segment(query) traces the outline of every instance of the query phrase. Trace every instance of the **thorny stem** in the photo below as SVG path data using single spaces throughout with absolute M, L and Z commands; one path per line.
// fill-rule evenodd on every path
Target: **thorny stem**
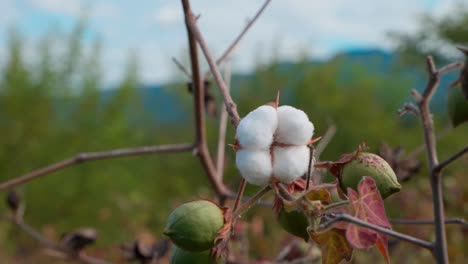
M 253 196 L 252 195 L 251 199 L 241 205 L 233 214 L 233 219 L 236 219 L 249 209 L 252 206 L 257 203 L 258 200 L 260 199 L 271 190 L 271 189 L 270 185 L 268 185 L 263 188 L 257 193 Z
M 198 148 L 198 156 L 209 179 L 218 197 L 224 197 L 229 191 L 223 183 L 217 176 L 217 171 L 208 149 L 206 138 L 204 100 L 205 92 L 202 78 L 200 72 L 198 57 L 197 45 L 196 40 L 192 32 L 190 22 L 194 23 L 195 19 L 190 8 L 190 4 L 188 0 L 182 0 L 183 9 L 184 11 L 188 37 L 190 58 L 192 71 L 192 77 L 194 105 L 196 132 L 196 144 Z
M 436 140 L 434 130 L 432 116 L 429 108 L 429 104 L 439 84 L 441 75 L 453 70 L 457 69 L 463 66 L 463 63 L 452 63 L 438 70 L 435 65 L 433 59 L 430 55 L 427 59 L 427 69 L 429 76 L 429 80 L 422 95 L 414 89 L 411 93 L 418 105 L 419 116 L 422 122 L 429 169 L 431 173 L 430 178 L 433 201 L 433 209 L 435 229 L 435 236 L 436 238 L 432 250 L 438 264 L 442 264 L 449 263 L 446 236 L 444 214 L 442 183 L 441 174 L 437 154 Z
M 433 225 L 435 224 L 433 220 L 422 220 L 402 219 L 389 219 L 390 223 L 394 225 Z M 465 219 L 459 218 L 454 218 L 452 219 L 447 219 L 445 220 L 445 224 L 449 224 L 460 225 L 464 227 L 468 227 L 468 223 Z
M 417 103 L 421 114 L 420 117 L 422 122 L 427 152 L 427 157 L 431 174 L 431 187 L 433 196 L 433 200 L 435 228 L 435 233 L 436 239 L 434 245 L 434 254 L 438 263 L 449 263 L 446 236 L 444 216 L 443 194 L 442 189 L 441 172 L 434 169 L 438 166 L 437 150 L 432 118 L 429 107 L 429 103 L 439 84 L 440 80 L 440 72 L 437 71 L 432 57 L 428 57 L 427 64 L 428 72 L 430 76 L 429 81 L 423 93 L 422 99 Z
M 189 34 L 189 38 L 194 40 L 195 39 L 197 40 L 203 52 L 213 74 L 216 82 L 218 86 L 223 97 L 227 112 L 228 112 L 231 120 L 231 122 L 236 128 L 240 120 L 236 105 L 228 91 L 227 85 L 225 83 L 218 68 L 216 63 L 213 58 L 201 33 L 197 26 L 195 17 L 190 9 L 188 5 L 188 0 L 182 0 L 184 5 L 185 15 L 185 19 Z M 193 71 L 193 75 L 195 75 Z
M 368 223 L 350 215 L 345 213 L 339 212 L 335 212 L 333 213 L 328 213 L 326 216 L 332 218 L 326 222 L 321 224 L 320 228 L 324 229 L 328 228 L 336 222 L 343 221 L 351 223 L 385 234 L 416 245 L 433 251 L 433 244 L 430 242 L 394 231 L 383 227 Z
M 144 147 L 117 149 L 99 152 L 80 153 L 71 158 L 66 159 L 50 165 L 9 180 L 0 184 L 0 191 L 2 191 L 25 183 L 39 177 L 44 176 L 71 166 L 94 160 L 108 159 L 113 158 L 130 156 L 145 155 L 159 153 L 169 153 L 193 151 L 196 147 L 192 144 L 171 144 L 167 145 L 145 146 Z

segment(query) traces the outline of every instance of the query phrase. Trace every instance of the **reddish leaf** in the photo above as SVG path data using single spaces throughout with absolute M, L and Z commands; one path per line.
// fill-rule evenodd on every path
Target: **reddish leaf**
M 366 222 L 386 228 L 390 229 L 391 226 L 386 216 L 383 200 L 377 188 L 374 180 L 370 177 L 365 176 L 358 185 L 358 193 L 348 187 L 348 196 L 351 202 L 351 205 L 354 211 L 354 216 Z M 346 237 L 352 246 L 359 249 L 367 249 L 377 244 L 378 248 L 388 263 L 389 261 L 387 246 L 387 237 L 385 235 L 373 230 L 352 224 L 349 224 L 346 233 Z
M 344 259 L 348 261 L 351 259 L 352 255 L 353 249 L 346 239 L 344 230 L 332 229 L 322 234 L 316 234 L 312 232 L 309 233 L 310 237 L 321 247 L 322 253 L 322 264 L 338 264 Z

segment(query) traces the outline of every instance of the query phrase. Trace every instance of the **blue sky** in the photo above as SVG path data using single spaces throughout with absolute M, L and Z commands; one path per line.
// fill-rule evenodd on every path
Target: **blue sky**
M 120 79 L 129 50 L 135 50 L 140 60 L 141 79 L 147 83 L 164 82 L 181 76 L 171 62 L 171 56 L 186 62 L 186 36 L 180 2 L 175 0 L 140 0 L 136 1 L 110 0 L 0 0 L 0 63 L 4 62 L 5 48 L 8 29 L 13 26 L 20 30 L 28 42 L 26 49 L 29 60 L 34 61 L 34 50 L 41 35 L 55 28 L 65 32 L 70 30 L 84 12 L 88 14 L 87 43 L 97 38 L 101 40 L 103 48 L 102 59 L 106 83 L 111 84 Z M 392 48 L 386 36 L 386 32 L 394 30 L 410 32 L 414 30 L 418 15 L 424 12 L 440 15 L 447 11 L 457 0 L 326 0 L 273 0 L 263 15 L 244 39 L 233 55 L 233 67 L 235 71 L 248 72 L 258 63 L 267 61 L 273 53 L 285 60 L 293 60 L 305 52 L 312 58 L 325 58 L 345 49 L 367 47 Z M 215 55 L 221 53 L 230 43 L 262 4 L 264 0 L 191 0 L 194 12 L 201 15 L 199 25 Z

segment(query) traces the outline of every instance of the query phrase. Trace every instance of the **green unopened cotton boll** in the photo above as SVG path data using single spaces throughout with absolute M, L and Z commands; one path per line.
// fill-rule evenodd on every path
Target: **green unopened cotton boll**
M 399 191 L 401 187 L 393 170 L 389 164 L 381 157 L 372 153 L 360 152 L 352 161 L 344 165 L 340 178 L 340 185 L 345 192 L 349 188 L 356 190 L 359 183 L 364 176 L 368 176 L 373 178 L 381 194 L 383 199 L 394 193 Z
M 454 88 L 449 88 L 447 101 L 448 113 L 451 121 L 454 127 L 455 127 L 467 121 L 468 121 L 468 100 L 464 96 L 460 88 L 458 87 L 452 87 Z
M 210 255 L 209 251 L 196 252 L 184 250 L 176 246 L 174 246 L 171 253 L 170 258 L 170 264 L 185 264 L 189 263 L 194 264 L 213 264 L 215 263 L 210 256 Z
M 204 251 L 209 249 L 214 246 L 214 241 L 218 232 L 224 226 L 224 212 L 218 205 L 213 202 L 206 200 L 198 200 L 183 204 L 175 209 L 170 215 L 163 233 L 170 238 L 172 242 L 183 250 L 192 251 Z

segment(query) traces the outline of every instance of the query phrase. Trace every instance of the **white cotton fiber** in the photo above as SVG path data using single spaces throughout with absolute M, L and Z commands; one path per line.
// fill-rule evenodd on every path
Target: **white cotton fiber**
M 314 130 L 314 126 L 309 120 L 307 114 L 303 111 L 290 106 L 285 105 L 278 108 L 278 126 L 276 132 L 276 142 L 294 145 L 304 145 L 312 138 Z
M 278 123 L 278 118 L 277 111 L 273 106 L 263 105 L 252 111 L 243 118 L 240 122 L 237 128 L 237 139 L 239 143 L 242 148 L 255 149 L 262 149 L 264 150 L 269 149 L 273 141 L 273 137 L 277 127 Z
M 251 184 L 258 185 L 264 185 L 268 182 L 270 178 L 272 173 L 272 169 L 271 156 L 269 150 L 258 150 L 242 149 L 236 152 L 236 165 L 244 179 Z
M 310 152 L 309 148 L 306 146 L 296 146 L 282 147 L 276 146 L 274 148 L 273 177 L 274 177 L 281 182 L 288 184 L 299 178 L 307 172 L 309 160 Z

